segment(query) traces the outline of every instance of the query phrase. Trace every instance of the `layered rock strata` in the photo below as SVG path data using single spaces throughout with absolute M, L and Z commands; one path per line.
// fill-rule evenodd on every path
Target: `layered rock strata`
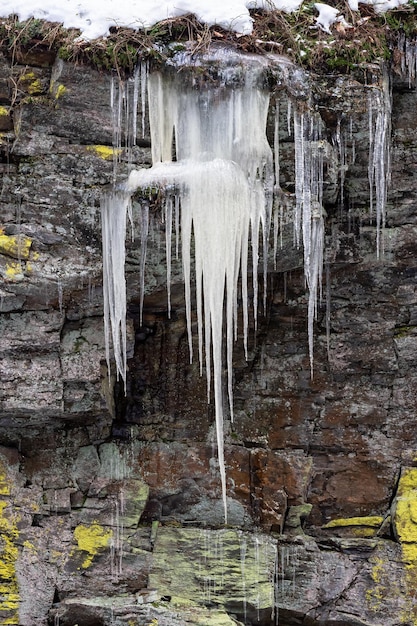
M 384 253 L 377 259 L 375 218 L 369 217 L 367 84 L 340 77 L 315 79 L 316 104 L 327 127 L 328 162 L 325 183 L 328 315 L 322 304 L 315 327 L 315 368 L 311 380 L 307 338 L 306 299 L 301 252 L 293 247 L 289 225 L 268 278 L 268 309 L 251 336 L 248 362 L 238 341 L 234 361 L 235 422 L 227 425 L 225 445 L 230 526 L 225 529 L 214 443 L 213 414 L 197 364 L 189 364 L 180 264 L 173 267 L 172 314 L 168 319 L 165 288 L 164 226 L 155 213 L 154 236 L 149 243 L 143 323 L 139 323 L 138 273 L 140 252 L 138 242 L 127 240 L 128 328 L 128 378 L 126 395 L 104 364 L 100 198 L 114 178 L 114 148 L 109 75 L 52 58 L 32 56 L 19 64 L 0 58 L 0 140 L 2 177 L 0 255 L 1 394 L 0 399 L 0 621 L 5 624 L 40 625 L 202 624 L 224 626 L 238 623 L 385 626 L 417 623 L 415 577 L 417 562 L 415 390 L 416 328 L 415 92 L 406 82 L 394 84 L 392 112 L 392 178 L 383 237 Z M 120 180 L 127 175 L 129 158 L 137 167 L 151 164 L 149 138 L 144 137 L 132 151 L 117 154 Z M 281 138 L 281 185 L 289 194 L 294 190 L 293 140 L 289 133 Z

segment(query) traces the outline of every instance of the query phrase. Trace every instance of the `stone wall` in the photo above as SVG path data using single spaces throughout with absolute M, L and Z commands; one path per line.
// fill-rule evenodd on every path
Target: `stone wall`
M 100 197 L 114 178 L 113 128 L 109 99 L 111 77 L 87 67 L 65 63 L 49 54 L 0 60 L 0 139 L 2 183 L 0 198 L 0 353 L 0 462 L 0 621 L 5 624 L 38 625 L 186 625 L 279 624 L 388 626 L 417 623 L 415 600 L 417 565 L 417 437 L 415 429 L 416 328 L 417 324 L 415 170 L 417 144 L 415 90 L 399 80 L 394 84 L 392 126 L 392 178 L 384 234 L 384 255 L 377 259 L 375 218 L 369 216 L 367 86 L 356 79 L 315 77 L 315 102 L 327 124 L 329 153 L 325 188 L 327 268 L 323 299 L 315 326 L 315 368 L 311 380 L 307 345 L 306 296 L 300 251 L 292 249 L 289 226 L 268 279 L 268 304 L 256 333 L 251 332 L 249 359 L 245 362 L 241 341 L 236 344 L 234 370 L 235 422 L 225 424 L 230 527 L 224 528 L 212 409 L 207 403 L 205 378 L 200 378 L 198 364 L 189 365 L 180 263 L 173 268 L 172 318 L 167 315 L 163 240 L 164 226 L 156 215 L 149 251 L 143 324 L 139 324 L 138 285 L 139 234 L 127 246 L 129 372 L 126 393 L 105 366 L 101 265 Z M 286 192 L 293 190 L 292 137 L 283 133 L 281 145 L 281 183 Z M 131 157 L 137 166 L 150 165 L 149 137 L 141 138 Z M 128 173 L 128 153 L 118 155 L 118 177 Z M 340 164 L 340 136 L 348 145 L 348 163 Z

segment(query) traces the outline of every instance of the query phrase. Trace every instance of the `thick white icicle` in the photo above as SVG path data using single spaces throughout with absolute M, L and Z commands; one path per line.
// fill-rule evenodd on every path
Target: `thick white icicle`
M 113 352 L 116 363 L 116 374 L 121 376 L 126 385 L 126 287 L 124 270 L 125 262 L 125 244 L 127 209 L 130 199 L 130 193 L 115 191 L 103 197 L 101 204 L 102 228 L 103 263 L 103 284 L 104 322 L 107 366 L 110 373 L 110 336 L 113 348 Z
M 224 505 L 226 511 L 226 481 L 223 450 L 222 341 L 224 325 L 226 329 L 226 357 L 230 414 L 233 420 L 232 367 L 232 349 L 237 327 L 239 275 L 242 279 L 244 344 L 247 351 L 248 313 L 247 273 L 249 231 L 252 243 L 252 262 L 255 321 L 257 305 L 258 242 L 262 232 L 264 264 L 264 283 L 266 291 L 267 252 L 274 184 L 274 172 L 272 152 L 266 137 L 266 126 L 270 94 L 255 85 L 261 68 L 257 72 L 250 69 L 243 73 L 244 79 L 232 88 L 222 85 L 215 89 L 199 88 L 185 85 L 181 74 L 164 76 L 158 73 L 151 74 L 148 80 L 150 121 L 153 165 L 151 169 L 131 173 L 129 184 L 130 191 L 153 184 L 174 189 L 181 202 L 180 218 L 182 256 L 190 353 L 192 348 L 191 325 L 191 248 L 194 235 L 196 303 L 200 366 L 204 351 L 208 394 L 213 380 L 218 451 Z M 167 205 L 166 237 L 170 239 L 172 232 L 172 207 Z M 170 264 L 171 246 L 167 240 L 167 260 Z M 174 141 L 176 155 L 172 154 Z
M 191 230 L 194 232 L 198 324 L 205 339 L 204 343 L 206 360 L 207 388 L 211 386 L 211 369 L 213 369 L 213 378 L 218 454 L 224 506 L 226 512 L 226 480 L 223 443 L 222 360 L 224 306 L 225 302 L 226 319 L 228 382 L 231 414 L 233 410 L 231 385 L 232 365 L 233 317 L 238 296 L 238 281 L 242 255 L 246 264 L 251 209 L 249 184 L 241 169 L 231 160 L 214 159 L 210 161 L 188 161 L 160 164 L 150 169 L 131 172 L 128 183 L 129 188 L 146 187 L 157 183 L 179 187 L 181 198 L 181 222 L 183 266 L 186 286 L 186 299 L 191 323 Z

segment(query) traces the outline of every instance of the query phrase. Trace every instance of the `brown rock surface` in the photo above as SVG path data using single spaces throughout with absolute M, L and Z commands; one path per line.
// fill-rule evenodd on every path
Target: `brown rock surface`
M 331 79 L 316 97 L 319 110 L 330 110 L 326 141 L 333 161 L 326 178 L 326 241 L 329 275 L 324 286 L 330 294 L 330 328 L 326 337 L 326 306 L 320 303 L 315 330 L 315 377 L 310 377 L 307 341 L 306 298 L 300 251 L 294 250 L 289 229 L 268 280 L 268 310 L 251 336 L 247 363 L 239 341 L 235 349 L 235 421 L 227 424 L 225 448 L 230 526 L 224 530 L 212 407 L 207 405 L 205 380 L 189 359 L 179 262 L 173 266 L 172 319 L 167 316 L 165 281 L 164 225 L 155 220 L 155 237 L 149 244 L 143 324 L 138 324 L 139 238 L 127 243 L 128 320 L 128 393 L 106 371 L 102 317 L 100 197 L 113 179 L 112 144 L 112 118 L 109 104 L 110 76 L 86 67 L 47 59 L 32 68 L 1 59 L 0 98 L 12 104 L 6 76 L 14 74 L 32 95 L 9 110 L 0 141 L 2 182 L 0 225 L 6 236 L 23 235 L 31 240 L 27 257 L 13 258 L 0 252 L 0 479 L 1 585 L 0 616 L 24 626 L 100 624 L 218 625 L 272 623 L 278 606 L 280 624 L 319 626 L 390 626 L 415 622 L 414 589 L 410 581 L 411 550 L 390 532 L 389 523 L 372 539 L 321 529 L 330 519 L 388 516 L 402 468 L 414 468 L 417 454 L 415 373 L 417 332 L 416 243 L 416 95 L 413 89 L 393 93 L 392 174 L 382 259 L 375 258 L 375 221 L 368 218 L 368 141 L 363 84 Z M 343 202 L 340 193 L 340 166 L 332 120 L 339 116 L 347 138 L 346 102 L 352 105 L 356 158 L 345 173 Z M 291 135 L 282 140 L 282 186 L 290 190 L 294 180 Z M 134 165 L 150 165 L 150 149 L 136 146 L 132 156 Z M 127 153 L 121 153 L 120 180 L 128 173 Z M 256 585 L 262 583 L 262 602 L 256 598 Z M 395 526 L 401 528 L 397 498 Z M 219 579 L 227 586 L 219 593 Z

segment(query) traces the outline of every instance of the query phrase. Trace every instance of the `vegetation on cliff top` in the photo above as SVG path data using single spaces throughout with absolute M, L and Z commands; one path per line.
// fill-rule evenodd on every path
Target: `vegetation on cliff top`
M 334 24 L 330 32 L 323 31 L 316 23 L 317 13 L 314 2 L 308 1 L 302 4 L 299 10 L 289 14 L 281 11 L 252 11 L 254 29 L 252 34 L 243 36 L 217 27 L 209 27 L 200 23 L 191 15 L 160 22 L 151 28 L 137 31 L 123 27 L 113 29 L 108 37 L 89 41 L 79 39 L 79 31 L 65 29 L 59 24 L 53 24 L 33 18 L 21 23 L 15 16 L 0 20 L 0 50 L 15 62 L 23 62 L 28 53 L 57 53 L 64 59 L 79 63 L 86 63 L 107 71 L 115 70 L 124 75 L 129 75 L 140 59 L 151 59 L 155 62 L 163 62 L 176 51 L 186 44 L 196 52 L 202 50 L 212 41 L 220 41 L 231 44 L 247 52 L 263 53 L 270 52 L 286 55 L 307 69 L 319 72 L 347 72 L 359 66 L 380 60 L 393 58 L 398 63 L 398 39 L 400 32 L 413 39 L 417 32 L 416 4 L 408 4 L 384 14 L 377 14 L 370 5 L 360 5 L 359 12 L 353 12 L 345 1 L 336 4 L 345 20 Z

